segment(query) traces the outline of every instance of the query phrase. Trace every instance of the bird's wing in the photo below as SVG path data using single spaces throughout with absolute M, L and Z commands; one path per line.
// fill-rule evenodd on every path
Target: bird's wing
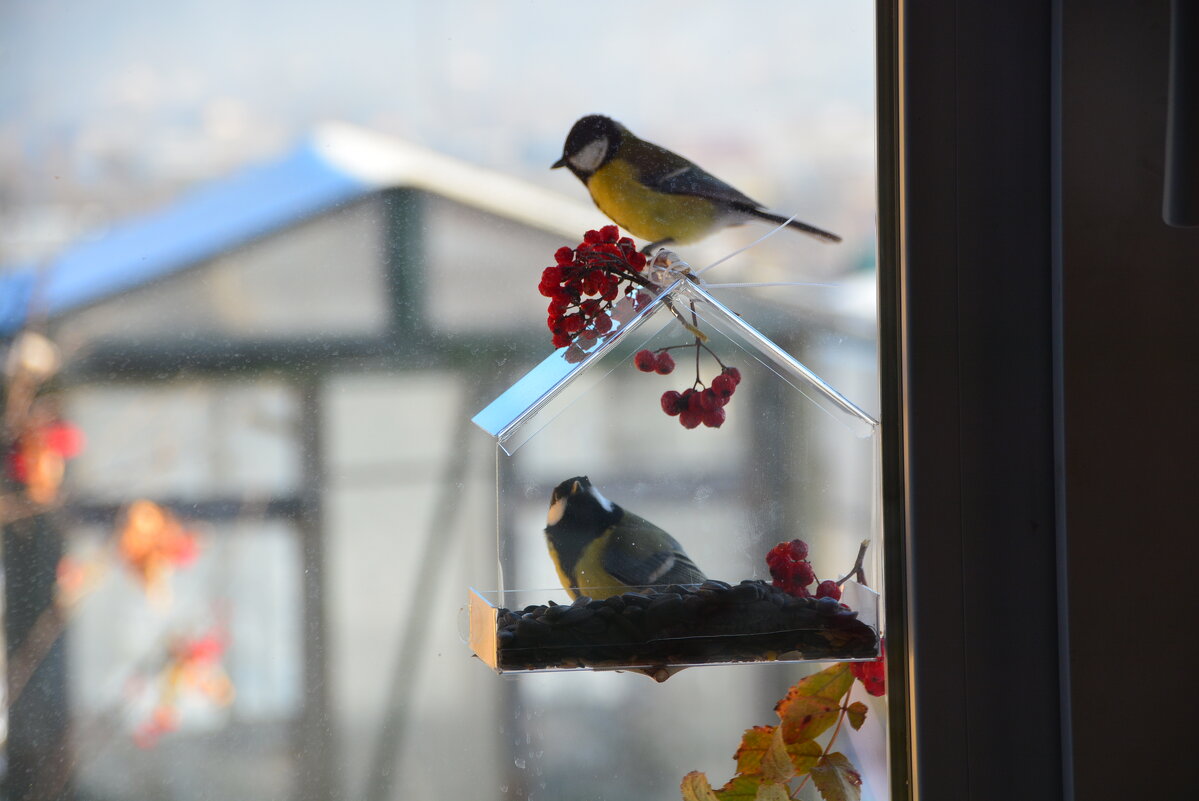
M 657 191 L 669 194 L 691 195 L 749 208 L 760 208 L 761 204 L 745 195 L 733 187 L 710 174 L 692 162 L 675 153 L 648 142 L 643 142 L 642 156 L 636 159 L 641 181 Z
M 626 511 L 621 526 L 612 536 L 612 540 L 603 553 L 603 568 L 614 578 L 626 585 L 636 587 L 664 584 L 686 584 L 703 582 L 707 578 L 685 553 L 675 539 L 655 525 Z

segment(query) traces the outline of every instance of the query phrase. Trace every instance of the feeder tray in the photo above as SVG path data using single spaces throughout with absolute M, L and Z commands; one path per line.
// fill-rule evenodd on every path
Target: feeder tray
M 470 598 L 471 644 L 477 656 L 498 672 L 576 669 L 631 669 L 654 673 L 659 669 L 707 664 L 785 661 L 842 661 L 876 658 L 879 652 L 877 632 L 854 611 L 831 598 L 797 598 L 760 580 L 746 580 L 734 585 L 711 579 L 699 585 L 672 585 L 640 592 L 627 592 L 602 599 L 580 597 L 570 604 L 529 605 L 517 610 L 496 606 L 474 590 Z M 871 604 L 878 597 L 867 589 L 847 581 L 853 595 Z

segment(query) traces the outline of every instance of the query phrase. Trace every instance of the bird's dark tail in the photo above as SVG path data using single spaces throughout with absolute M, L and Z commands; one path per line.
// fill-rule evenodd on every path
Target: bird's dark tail
M 788 218 L 759 209 L 745 209 L 751 214 L 760 219 L 779 225 L 785 224 L 790 227 L 826 242 L 835 243 L 843 241 L 840 236 L 795 219 L 788 220 Z

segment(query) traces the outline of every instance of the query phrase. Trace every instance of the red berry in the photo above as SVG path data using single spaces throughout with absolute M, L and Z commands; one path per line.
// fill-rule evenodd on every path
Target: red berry
M 773 584 L 793 596 L 801 598 L 808 598 L 812 597 L 810 591 L 805 587 L 792 581 L 782 581 L 776 580 Z
M 681 411 L 679 416 L 680 423 L 687 429 L 693 429 L 700 425 L 702 421 L 702 411 L 695 410 L 688 408 Z
M 674 390 L 670 390 L 662 394 L 660 402 L 663 410 L 669 416 L 678 416 L 682 410 L 681 401 L 682 397 L 680 393 Z
M 808 545 L 803 540 L 795 539 L 788 543 L 791 558 L 796 561 L 806 560 L 809 552 Z
M 805 561 L 801 561 L 794 564 L 791 577 L 792 581 L 804 587 L 806 587 L 815 581 L 815 574 L 809 562 Z
M 881 696 L 885 694 L 886 663 L 885 646 L 885 640 L 880 640 L 880 658 L 875 661 L 850 663 L 851 674 L 862 683 L 868 693 L 873 696 Z
M 735 393 L 736 383 L 729 375 L 723 373 L 714 378 L 711 383 L 711 388 L 716 395 L 726 402 Z
M 815 594 L 817 598 L 830 597 L 836 600 L 840 600 L 842 594 L 840 586 L 832 579 L 821 581 L 818 585 Z
M 607 313 L 600 313 L 595 317 L 593 325 L 596 331 L 600 334 L 605 334 L 611 330 L 612 326 L 612 319 Z
M 654 354 L 650 351 L 646 349 L 642 349 L 635 354 L 634 361 L 636 368 L 643 372 L 654 372 L 657 360 Z
M 722 372 L 723 375 L 726 375 L 732 379 L 735 385 L 739 384 L 741 381 L 741 375 L 739 370 L 734 367 L 725 367 Z
M 771 576 L 778 582 L 785 582 L 790 580 L 792 562 L 783 560 L 769 565 Z
M 672 356 L 666 351 L 662 351 L 656 356 L 655 370 L 658 374 L 665 375 L 670 374 L 675 368 L 675 362 Z
M 707 409 L 703 412 L 702 421 L 705 426 L 712 428 L 719 428 L 725 422 L 726 416 L 725 410 L 722 407 L 718 406 L 711 409 Z
M 707 411 L 721 408 L 723 404 L 715 392 L 710 387 L 699 393 L 700 400 L 700 404 L 703 410 Z

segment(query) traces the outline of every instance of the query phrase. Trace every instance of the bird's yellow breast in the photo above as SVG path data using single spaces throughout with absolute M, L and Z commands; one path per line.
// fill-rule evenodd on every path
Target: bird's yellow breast
M 717 225 L 717 207 L 712 201 L 692 196 L 665 194 L 648 188 L 638 180 L 636 169 L 628 162 L 618 158 L 605 165 L 592 174 L 587 182 L 587 187 L 596 205 L 618 225 L 639 238 L 651 241 L 670 239 L 681 245 L 703 238 Z
M 628 588 L 608 573 L 602 566 L 604 550 L 612 534 L 610 530 L 586 546 L 569 574 L 563 566 L 551 541 L 549 545 L 552 559 L 563 587 L 573 598 L 577 598 L 582 594 L 592 598 L 601 599 L 623 593 Z

